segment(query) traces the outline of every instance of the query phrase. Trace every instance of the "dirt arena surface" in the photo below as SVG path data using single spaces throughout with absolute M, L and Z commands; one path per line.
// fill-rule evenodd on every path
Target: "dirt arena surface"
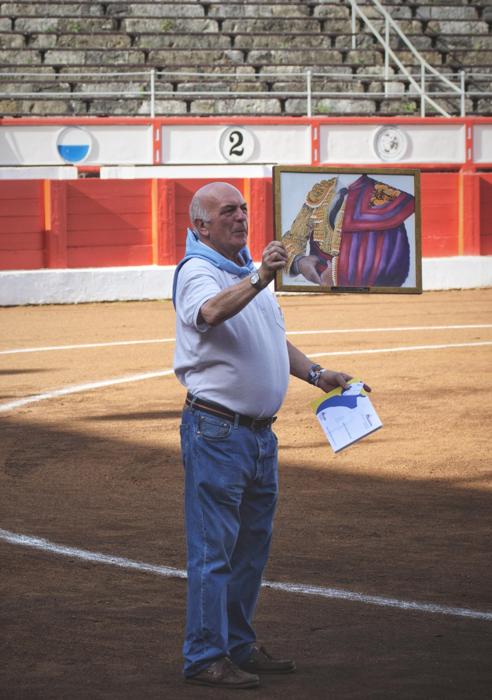
M 183 483 L 177 434 L 185 391 L 171 374 L 175 315 L 170 301 L 0 309 L 0 536 L 0 698 L 7 700 L 145 700 L 242 696 L 278 699 L 484 699 L 492 697 L 492 471 L 490 458 L 492 399 L 492 289 L 401 295 L 279 296 L 288 331 L 318 331 L 288 337 L 307 354 L 346 353 L 317 359 L 325 366 L 350 372 L 373 386 L 372 400 L 385 425 L 382 430 L 335 456 L 331 451 L 309 405 L 319 392 L 294 378 L 275 427 L 280 443 L 280 498 L 271 556 L 266 576 L 267 581 L 319 586 L 327 596 L 263 589 L 257 613 L 258 637 L 274 652 L 296 658 L 297 674 L 265 678 L 259 690 L 228 692 L 184 686 L 181 675 L 181 651 L 186 581 L 163 573 L 82 559 L 76 551 L 52 552 L 49 543 L 161 567 L 185 568 L 182 504 Z M 14 401 L 68 387 L 74 391 L 19 405 Z M 36 547 L 9 540 L 5 533 L 43 539 Z M 167 341 L 115 345 L 124 341 L 163 340 Z M 97 386 L 123 377 L 134 381 Z M 41 347 L 37 352 L 4 352 Z

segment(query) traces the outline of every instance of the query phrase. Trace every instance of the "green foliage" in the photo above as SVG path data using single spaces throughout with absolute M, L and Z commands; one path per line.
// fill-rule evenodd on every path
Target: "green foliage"
M 406 114 L 410 114 L 415 113 L 417 109 L 417 104 L 413 101 L 406 101 L 401 103 L 401 108 L 403 113 Z
M 173 30 L 175 25 L 175 22 L 171 19 L 165 19 L 160 22 L 160 31 L 165 32 L 169 32 Z
M 71 32 L 78 32 L 80 31 L 82 27 L 82 23 L 78 20 L 71 20 L 67 22 L 66 27 L 66 31 Z

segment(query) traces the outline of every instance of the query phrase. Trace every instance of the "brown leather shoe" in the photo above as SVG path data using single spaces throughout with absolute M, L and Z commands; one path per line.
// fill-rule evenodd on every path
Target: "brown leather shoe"
M 239 689 L 254 688 L 259 686 L 260 679 L 257 675 L 243 671 L 237 666 L 227 657 L 223 657 L 213 663 L 204 670 L 193 676 L 185 678 L 186 683 L 215 687 L 219 687 L 233 689 Z
M 293 660 L 279 659 L 275 659 L 268 653 L 264 647 L 254 643 L 251 654 L 247 661 L 240 665 L 241 670 L 251 673 L 290 673 L 296 671 L 296 665 Z

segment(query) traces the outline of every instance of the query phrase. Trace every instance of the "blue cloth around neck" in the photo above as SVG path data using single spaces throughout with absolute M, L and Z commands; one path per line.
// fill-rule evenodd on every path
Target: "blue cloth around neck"
M 178 264 L 174 273 L 172 297 L 174 306 L 175 306 L 176 292 L 178 275 L 181 268 L 187 261 L 193 258 L 198 258 L 209 261 L 216 267 L 229 273 L 241 277 L 248 276 L 255 268 L 248 247 L 244 246 L 239 253 L 239 257 L 244 261 L 244 265 L 238 265 L 231 260 L 226 258 L 214 249 L 200 242 L 197 234 L 190 229 L 187 229 L 185 256 Z

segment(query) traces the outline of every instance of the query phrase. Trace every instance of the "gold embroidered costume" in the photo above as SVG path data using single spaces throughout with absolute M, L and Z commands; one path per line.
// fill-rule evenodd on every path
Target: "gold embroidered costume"
M 332 178 L 328 180 L 323 180 L 315 184 L 308 193 L 304 202 L 289 231 L 282 238 L 288 254 L 287 270 L 291 271 L 292 263 L 297 256 L 307 255 L 307 244 L 311 238 L 319 247 L 322 252 L 333 258 L 339 255 L 340 249 L 342 225 L 345 207 L 344 201 L 333 219 L 330 215 L 334 209 L 334 205 L 337 195 L 337 178 Z M 335 278 L 332 283 L 336 284 Z

